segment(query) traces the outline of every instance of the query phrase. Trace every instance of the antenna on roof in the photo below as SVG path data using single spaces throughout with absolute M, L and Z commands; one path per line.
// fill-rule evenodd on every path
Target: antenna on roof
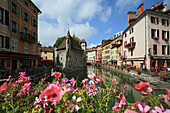
M 69 30 L 69 23 L 68 25 L 68 32 Z

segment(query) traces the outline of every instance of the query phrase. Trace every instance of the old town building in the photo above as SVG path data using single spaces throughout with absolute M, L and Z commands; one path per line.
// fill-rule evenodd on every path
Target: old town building
M 38 16 L 41 12 L 34 3 L 30 0 L 0 0 L 0 51 L 0 61 L 1 67 L 7 67 L 8 69 L 27 68 L 34 67 L 32 66 L 38 65 L 38 59 L 41 59 L 38 55 L 38 46 L 37 42 L 38 38 Z
M 49 46 L 50 47 L 41 47 L 41 51 L 40 49 L 41 53 L 41 59 L 42 57 L 41 61 L 54 61 L 54 52 L 53 48 Z
M 56 52 L 57 50 L 55 58 L 56 60 L 56 65 L 55 63 L 56 67 L 57 67 L 63 70 L 71 70 L 84 69 L 86 64 L 86 47 L 87 45 L 85 40 L 83 38 L 80 42 L 80 39 L 76 37 L 74 36 L 76 35 L 71 36 L 69 30 L 66 37 L 58 38 L 58 42 L 57 40 L 55 45 L 56 49 Z
M 86 50 L 86 54 L 87 62 L 86 60 L 87 64 L 91 64 L 96 62 L 97 54 L 97 52 L 96 47 L 92 47 L 94 48 L 88 48 L 90 49 Z
M 137 9 L 138 13 L 136 18 L 136 12 L 128 12 L 128 27 L 124 30 L 123 35 L 123 57 L 126 58 L 124 62 L 124 63 L 135 66 L 140 67 L 146 67 L 148 70 L 155 66 L 155 63 L 157 60 L 159 68 L 163 66 L 166 60 L 168 66 L 170 66 L 170 52 L 169 54 L 170 46 L 169 35 L 170 29 L 169 25 L 170 17 L 170 9 L 166 10 L 167 6 L 162 3 L 157 3 L 150 9 L 146 9 L 143 13 L 143 8 L 144 4 L 142 3 Z

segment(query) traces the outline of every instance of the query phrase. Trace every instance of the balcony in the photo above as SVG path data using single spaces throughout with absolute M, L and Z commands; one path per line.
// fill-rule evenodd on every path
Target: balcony
M 35 37 L 33 35 L 21 32 L 20 35 L 20 39 L 25 42 L 31 43 L 35 43 L 36 41 Z
M 159 40 L 159 37 L 155 37 L 152 39 Z
M 122 43 L 116 43 L 112 44 L 112 45 L 111 49 L 115 47 L 118 47 L 122 45 Z
M 122 58 L 123 60 L 127 58 L 127 56 L 121 56 L 121 60 Z
M 131 49 L 135 48 L 136 42 L 131 42 L 127 44 L 126 43 L 125 48 Z

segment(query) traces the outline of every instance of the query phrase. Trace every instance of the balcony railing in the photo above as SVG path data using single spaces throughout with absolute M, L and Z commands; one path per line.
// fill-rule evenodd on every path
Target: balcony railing
M 20 33 L 20 39 L 24 41 L 25 42 L 31 43 L 35 43 L 36 41 L 36 39 L 33 35 L 21 32 Z
M 159 37 L 154 37 L 155 40 L 159 40 Z
M 112 47 L 110 48 L 118 47 L 122 45 L 122 43 L 116 43 L 112 44 Z
M 135 47 L 136 43 L 137 42 L 131 42 L 127 44 L 126 43 L 125 48 L 132 49 Z

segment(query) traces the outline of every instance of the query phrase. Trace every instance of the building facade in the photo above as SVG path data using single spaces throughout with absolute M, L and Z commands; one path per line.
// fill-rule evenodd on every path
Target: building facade
M 57 52 L 55 53 L 57 54 L 56 57 L 56 66 L 64 70 L 71 69 L 85 68 L 86 64 L 86 43 L 84 39 L 80 42 L 78 42 L 80 41 L 76 39 L 78 38 L 74 36 L 72 37 L 70 36 L 70 32 L 68 31 L 67 35 L 62 41 L 56 49 Z
M 108 63 L 111 59 L 111 42 L 114 40 L 110 39 L 108 40 L 103 40 L 102 43 L 102 63 Z
M 38 64 L 38 59 L 41 59 L 38 55 L 38 46 L 37 42 L 38 38 L 38 16 L 41 12 L 31 0 L 0 0 L 0 11 L 0 58 L 0 62 L 2 62 L 2 66 L 0 67 L 6 67 L 9 69 L 25 68 L 29 68 L 33 67 Z
M 93 48 L 89 49 L 86 51 L 87 63 L 91 64 L 96 62 L 96 56 L 97 52 L 96 49 L 91 49 Z
M 159 68 L 163 66 L 166 60 L 168 67 L 170 66 L 170 56 L 169 52 L 170 46 L 169 35 L 170 29 L 169 25 L 170 17 L 170 9 L 167 10 L 165 5 L 162 3 L 157 3 L 150 9 L 146 9 L 143 13 L 143 3 L 137 8 L 138 14 L 136 18 L 136 12 L 128 12 L 128 26 L 123 33 L 123 57 L 127 60 L 124 60 L 124 64 L 127 64 L 139 67 L 147 66 L 146 67 L 148 70 L 155 66 L 155 63 L 157 60 Z
M 41 51 L 40 49 L 41 53 L 41 56 L 42 60 L 40 61 L 54 61 L 54 51 L 52 47 L 41 47 Z

